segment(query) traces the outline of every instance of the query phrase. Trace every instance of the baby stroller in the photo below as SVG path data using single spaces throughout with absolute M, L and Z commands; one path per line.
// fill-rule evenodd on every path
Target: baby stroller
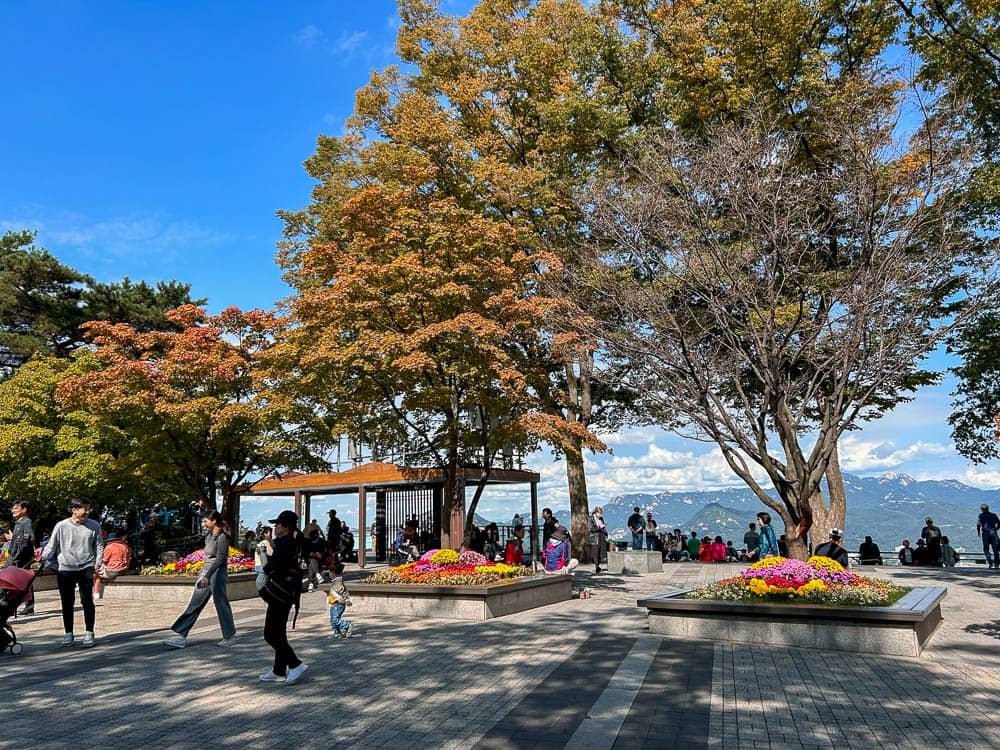
M 23 646 L 17 642 L 16 634 L 8 623 L 9 618 L 13 615 L 26 597 L 28 591 L 34 580 L 36 574 L 34 570 L 17 568 L 9 566 L 0 570 L 0 652 L 8 649 L 13 656 L 22 652 Z

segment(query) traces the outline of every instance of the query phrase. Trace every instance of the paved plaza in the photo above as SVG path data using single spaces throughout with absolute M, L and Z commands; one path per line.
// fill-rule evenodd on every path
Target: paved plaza
M 593 596 L 482 623 L 435 620 L 404 622 L 370 616 L 353 618 L 361 637 L 332 641 L 323 594 L 306 594 L 292 643 L 309 668 L 301 683 L 291 686 L 259 683 L 256 676 L 269 667 L 271 652 L 262 639 L 263 605 L 258 599 L 233 603 L 241 640 L 229 650 L 215 647 L 219 632 L 209 605 L 184 651 L 171 651 L 159 644 L 182 605 L 109 601 L 98 604 L 96 649 L 60 648 L 61 623 L 56 592 L 40 593 L 36 615 L 14 623 L 25 653 L 0 656 L 0 684 L 4 685 L 0 748 L 219 748 L 331 747 L 344 748 L 546 748 L 722 748 L 726 750 L 822 748 L 1000 748 L 1000 572 L 885 569 L 879 572 L 905 585 L 945 585 L 944 622 L 920 660 L 785 648 L 723 645 L 651 636 L 635 599 L 724 577 L 740 566 L 679 563 L 643 577 L 576 573 L 576 586 L 592 588 Z

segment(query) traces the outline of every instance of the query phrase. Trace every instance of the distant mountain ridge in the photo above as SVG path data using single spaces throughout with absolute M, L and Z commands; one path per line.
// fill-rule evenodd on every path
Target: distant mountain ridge
M 847 548 L 855 551 L 865 535 L 871 535 L 885 552 L 891 552 L 905 537 L 914 542 L 919 536 L 926 516 L 931 516 L 956 547 L 981 553 L 981 545 L 974 530 L 980 504 L 986 503 L 1000 512 L 1000 490 L 984 490 L 972 487 L 957 480 L 918 480 L 906 474 L 889 472 L 872 478 L 843 474 L 848 503 L 845 535 Z M 643 514 L 651 510 L 660 527 L 675 528 L 731 539 L 740 547 L 746 527 L 764 507 L 748 487 L 729 487 L 716 490 L 686 492 L 630 493 L 619 495 L 608 501 L 591 500 L 591 507 L 602 505 L 612 538 L 627 539 L 626 520 L 637 505 Z M 555 509 L 556 516 L 565 523 L 569 517 L 568 509 Z M 775 520 L 778 533 L 782 533 L 780 518 Z

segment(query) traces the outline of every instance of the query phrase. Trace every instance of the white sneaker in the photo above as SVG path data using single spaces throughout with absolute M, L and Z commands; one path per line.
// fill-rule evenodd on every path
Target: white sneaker
M 71 633 L 66 633 L 60 643 L 61 646 L 69 646 L 73 645 L 74 641 L 74 635 Z
M 569 562 L 563 569 L 564 573 L 569 575 L 573 574 L 573 572 L 579 564 L 579 560 L 572 558 Z
M 348 624 L 345 629 L 343 638 L 350 638 L 355 635 L 355 631 L 352 625 Z
M 310 583 L 307 589 L 307 593 L 315 592 L 316 588 L 314 584 Z
M 286 682 L 286 677 L 275 674 L 272 669 L 267 672 L 263 673 L 259 676 L 260 681 L 265 682 Z
M 169 647 L 177 649 L 183 649 L 186 645 L 186 637 L 178 635 L 164 640 L 163 644 Z
M 224 638 L 215 644 L 219 647 L 229 647 L 236 643 L 238 636 L 234 634 L 233 636 L 228 638 Z
M 298 681 L 307 669 L 306 663 L 302 663 L 297 667 L 289 669 L 285 682 L 286 685 L 291 685 Z
M 80 645 L 84 648 L 89 648 L 95 646 L 95 637 L 93 632 L 87 631 L 84 636 Z

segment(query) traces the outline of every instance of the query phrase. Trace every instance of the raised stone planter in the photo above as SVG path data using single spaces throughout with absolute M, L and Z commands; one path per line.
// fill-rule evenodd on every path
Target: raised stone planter
M 429 586 L 409 584 L 353 584 L 349 587 L 353 604 L 348 613 L 357 613 L 396 616 L 406 618 L 435 618 L 482 621 L 568 600 L 572 593 L 572 577 L 568 575 L 539 575 L 530 578 L 482 586 Z
M 690 639 L 786 646 L 887 655 L 917 657 L 942 621 L 941 602 L 948 590 L 936 588 L 915 588 L 891 607 L 837 607 L 820 605 L 759 603 L 682 599 L 689 589 L 639 600 L 637 605 L 648 609 L 650 630 L 654 633 Z
M 663 568 L 662 553 L 655 551 L 628 550 L 624 551 L 614 551 L 608 552 L 608 572 L 616 574 L 638 574 L 662 572 Z
M 105 584 L 104 599 L 117 600 L 154 601 L 186 603 L 190 598 L 197 578 L 193 576 L 153 576 L 125 575 Z M 258 597 L 255 583 L 256 573 L 248 573 L 228 574 L 227 592 L 230 602 Z

